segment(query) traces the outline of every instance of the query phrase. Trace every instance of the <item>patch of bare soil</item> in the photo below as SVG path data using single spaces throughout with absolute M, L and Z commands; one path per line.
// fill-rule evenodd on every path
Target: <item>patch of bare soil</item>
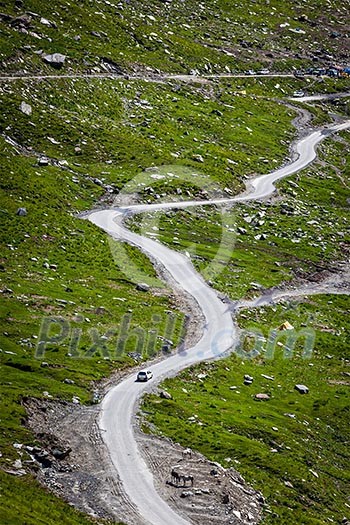
M 181 515 L 190 519 L 191 523 L 200 525 L 247 524 L 255 524 L 260 521 L 262 508 L 264 501 L 263 496 L 248 486 L 240 474 L 232 468 L 225 469 L 217 463 L 211 462 L 198 452 L 190 451 L 167 439 L 146 435 L 137 431 L 137 439 L 148 465 L 154 476 L 156 488 L 163 499 Z M 185 480 L 180 478 L 185 475 Z
M 281 296 L 287 295 L 294 296 L 302 296 L 316 294 L 337 293 L 350 294 L 350 265 L 347 261 L 341 262 L 328 263 L 325 267 L 319 266 L 309 273 L 300 272 L 296 279 L 284 286 L 280 285 L 270 290 L 272 295 Z M 344 250 L 345 253 L 345 245 Z
M 137 518 L 137 513 L 133 506 L 124 495 L 121 485 L 116 475 L 114 466 L 111 462 L 97 425 L 99 406 L 88 407 L 55 401 L 28 399 L 23 402 L 28 414 L 27 424 L 36 437 L 40 445 L 31 451 L 26 449 L 34 461 L 33 466 L 37 479 L 57 495 L 78 509 L 96 518 L 102 518 L 126 522 L 131 525 L 139 525 L 143 522 Z M 57 458 L 57 451 L 63 452 L 61 456 Z
M 123 521 L 130 525 L 144 525 L 143 521 L 132 504 L 125 495 L 97 426 L 99 405 L 88 407 L 49 400 L 24 399 L 23 403 L 27 411 L 27 425 L 34 433 L 40 445 L 25 448 L 32 461 L 32 469 L 40 482 L 72 505 L 94 517 Z M 164 499 L 180 514 L 189 519 L 190 523 L 201 525 L 222 524 L 255 524 L 259 522 L 263 503 L 263 497 L 245 484 L 241 476 L 233 469 L 226 470 L 193 451 L 191 456 L 184 454 L 183 448 L 169 440 L 146 435 L 137 429 L 137 434 L 139 445 L 153 474 L 156 487 Z M 184 485 L 183 481 L 177 484 L 171 476 L 172 467 L 180 474 L 193 476 L 193 486 L 189 479 Z
M 298 300 L 304 297 L 321 294 L 350 294 L 350 265 L 346 262 L 335 262 L 332 264 L 328 264 L 325 268 L 319 267 L 309 273 L 300 273 L 293 281 L 285 283 L 269 289 L 265 290 L 263 294 L 254 299 L 246 300 L 243 299 L 235 302 L 229 300 L 225 297 L 222 298 L 234 312 L 238 309 L 245 308 L 252 308 L 275 304 L 275 303 L 288 300 Z

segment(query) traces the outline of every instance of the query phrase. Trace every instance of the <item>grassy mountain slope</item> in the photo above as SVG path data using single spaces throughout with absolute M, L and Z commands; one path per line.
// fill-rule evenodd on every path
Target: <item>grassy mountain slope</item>
M 13 444 L 41 445 L 26 427 L 22 397 L 49 398 L 90 404 L 97 401 L 96 382 L 117 370 L 134 365 L 135 340 L 128 339 L 122 353 L 116 351 L 124 317 L 130 318 L 129 330 L 140 329 L 151 338 L 155 328 L 162 336 L 170 315 L 176 316 L 172 339 L 175 345 L 181 338 L 184 316 L 168 289 L 158 279 L 147 257 L 131 247 L 111 246 L 103 233 L 77 214 L 92 207 L 107 193 L 110 204 L 129 181 L 149 173 L 148 168 L 156 166 L 174 178 L 152 179 L 153 193 L 139 191 L 139 197 L 151 202 L 159 192 L 165 198 L 187 198 L 198 197 L 204 180 L 230 195 L 242 190 L 246 176 L 266 172 L 283 162 L 295 132 L 291 123 L 296 114 L 292 109 L 275 101 L 306 86 L 303 80 L 248 79 L 190 84 L 107 78 L 1 82 L 0 152 L 1 156 L 0 208 L 2 249 L 0 259 L 1 295 L 1 409 L 0 458 L 2 485 L 0 522 L 9 523 L 40 523 L 50 508 L 51 512 L 45 523 L 88 523 L 92 521 L 42 489 L 28 472 L 22 477 L 12 474 L 30 458 Z M 0 44 L 2 74 L 68 74 L 76 72 L 187 72 L 215 73 L 264 67 L 279 71 L 315 64 L 345 63 L 349 53 L 345 32 L 346 9 L 340 1 L 304 3 L 258 2 L 243 5 L 222 1 L 197 3 L 174 1 L 125 2 L 89 1 L 79 2 L 1 1 Z M 203 258 L 216 254 L 218 216 L 205 213 L 195 226 L 183 216 L 192 231 L 209 234 L 205 242 L 198 236 L 198 251 Z M 64 318 L 69 330 L 68 336 L 48 345 L 40 359 L 34 358 L 43 319 Z M 250 280 L 256 279 L 256 262 L 241 250 L 245 275 L 239 281 L 240 291 L 247 292 Z M 169 230 L 179 227 L 186 242 L 180 248 L 188 248 L 186 230 L 171 213 L 162 226 L 161 239 L 172 244 Z M 307 83 L 312 92 L 344 90 L 347 82 L 328 80 Z M 67 56 L 64 66 L 57 71 L 43 62 L 42 55 L 57 52 Z M 318 123 L 330 120 L 329 112 L 343 112 L 345 105 L 313 109 Z M 238 281 L 228 272 L 214 284 L 230 295 Z M 72 334 L 81 332 L 78 347 L 80 358 L 72 358 Z M 282 267 L 274 275 L 273 284 L 289 277 L 290 266 Z M 106 344 L 93 347 L 96 337 L 111 332 Z M 250 231 L 246 240 L 263 253 L 263 248 Z M 120 259 L 133 264 L 135 275 L 124 272 Z M 152 284 L 149 291 L 140 291 L 135 284 L 141 280 Z M 275 254 L 266 254 L 266 269 L 275 264 Z M 335 257 L 330 230 L 326 252 Z M 292 248 L 280 239 L 278 248 L 290 254 Z M 20 108 L 23 101 L 32 107 L 27 115 Z M 27 216 L 16 215 L 19 207 L 26 207 Z M 164 340 L 158 336 L 155 349 L 160 351 Z M 50 325 L 51 336 L 60 332 Z M 320 249 L 315 256 L 318 261 L 323 255 Z
M 348 516 L 349 454 L 347 443 L 349 419 L 348 382 L 345 374 L 348 355 L 345 339 L 350 334 L 346 315 L 349 301 L 345 296 L 323 296 L 312 297 L 304 303 L 286 301 L 277 307 L 242 313 L 238 324 L 249 331 L 260 329 L 267 339 L 270 328 L 276 328 L 287 319 L 297 330 L 310 324 L 310 317 L 314 319 L 312 325 L 316 330 L 316 344 L 310 359 L 303 358 L 304 339 L 299 340 L 290 358 L 284 356 L 284 347 L 276 347 L 274 356 L 266 356 L 264 351 L 254 359 L 245 358 L 249 353 L 248 348 L 222 361 L 199 365 L 182 373 L 178 379 L 167 380 L 161 385 L 172 395 L 172 400 L 163 400 L 155 395 L 147 396 L 144 406 L 147 416 L 160 432 L 185 446 L 189 446 L 199 450 L 208 457 L 228 467 L 233 466 L 256 488 L 262 491 L 266 499 L 263 523 L 267 525 L 293 525 L 298 522 L 307 525 L 319 525 L 330 522 L 339 523 Z M 301 383 L 309 386 L 309 394 L 302 396 L 294 389 L 295 385 Z M 271 397 L 266 401 L 258 401 L 254 396 L 260 392 Z M 246 373 L 255 379 L 249 387 L 243 384 Z M 281 344 L 285 343 L 285 334 L 281 334 L 279 340 Z
M 45 3 L 34 0 L 25 0 L 21 2 L 2 1 L 2 24 L 3 34 L 1 46 L 3 66 L 10 71 L 20 70 L 29 72 L 45 70 L 39 51 L 46 53 L 62 53 L 68 56 L 64 71 L 124 71 L 148 68 L 170 72 L 189 72 L 192 68 L 204 72 L 219 72 L 257 68 L 264 66 L 283 71 L 302 66 L 328 64 L 339 61 L 344 66 L 349 59 L 349 44 L 347 32 L 347 9 L 343 2 L 336 0 L 328 2 L 299 2 L 260 1 L 243 3 L 220 0 L 209 2 L 154 0 L 144 2 L 133 0 L 120 2 L 97 0 L 88 0 L 83 3 L 68 3 L 63 0 L 55 0 Z M 24 23 L 12 19 L 30 13 Z

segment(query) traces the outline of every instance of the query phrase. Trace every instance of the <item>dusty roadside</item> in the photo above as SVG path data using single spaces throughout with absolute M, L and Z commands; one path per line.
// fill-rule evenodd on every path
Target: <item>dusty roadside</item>
M 95 517 L 123 521 L 131 525 L 140 525 L 144 523 L 131 503 L 125 495 L 97 426 L 97 419 L 99 415 L 99 405 L 87 407 L 47 400 L 28 399 L 23 402 L 28 414 L 28 424 L 36 435 L 42 446 L 29 453 L 35 458 L 36 472 L 38 480 L 59 496 L 77 508 Z M 136 435 L 143 454 L 154 477 L 156 488 L 164 499 L 179 513 L 195 524 L 235 524 L 244 523 L 255 524 L 259 522 L 264 501 L 262 495 L 249 487 L 237 471 L 232 468 L 226 470 L 196 452 L 188 456 L 180 445 L 172 443 L 170 440 L 144 434 L 136 427 Z M 195 483 L 172 483 L 171 471 L 174 467 L 178 472 L 193 476 Z

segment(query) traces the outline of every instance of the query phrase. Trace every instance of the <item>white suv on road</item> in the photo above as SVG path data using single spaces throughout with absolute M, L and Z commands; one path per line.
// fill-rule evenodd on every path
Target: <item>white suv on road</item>
M 144 371 L 140 371 L 137 375 L 137 381 L 144 382 L 148 381 L 149 380 L 153 377 L 153 373 L 151 371 L 147 370 L 142 370 Z

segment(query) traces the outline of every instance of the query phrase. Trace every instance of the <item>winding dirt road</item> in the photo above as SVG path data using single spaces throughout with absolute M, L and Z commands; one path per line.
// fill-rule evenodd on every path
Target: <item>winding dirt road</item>
M 222 356 L 233 348 L 236 340 L 236 331 L 230 311 L 196 271 L 187 257 L 166 247 L 158 242 L 138 235 L 125 228 L 122 224 L 124 214 L 129 212 L 138 213 L 174 208 L 185 208 L 190 206 L 216 205 L 261 199 L 272 194 L 275 189 L 275 182 L 301 170 L 315 159 L 317 144 L 333 133 L 350 128 L 350 120 L 340 124 L 331 126 L 314 132 L 297 142 L 294 149 L 298 157 L 294 162 L 269 174 L 257 177 L 249 181 L 246 192 L 234 198 L 205 201 L 192 201 L 146 205 L 135 205 L 125 208 L 94 211 L 87 215 L 88 219 L 116 239 L 126 241 L 140 248 L 163 266 L 176 282 L 179 287 L 191 294 L 197 302 L 203 313 L 205 324 L 202 337 L 198 343 L 188 350 L 174 355 L 152 366 L 153 379 L 147 383 L 136 383 L 134 373 L 109 391 L 102 403 L 100 422 L 101 432 L 125 491 L 139 517 L 139 523 L 157 525 L 190 525 L 188 519 L 177 514 L 158 494 L 154 486 L 153 478 L 140 452 L 133 432 L 135 408 L 141 396 L 165 378 L 173 375 L 192 364 Z

